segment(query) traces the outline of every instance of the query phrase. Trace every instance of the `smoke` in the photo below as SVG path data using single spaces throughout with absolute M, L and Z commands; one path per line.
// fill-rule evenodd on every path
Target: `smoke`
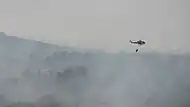
M 21 107 L 21 106 L 28 107 L 98 107 L 170 107 L 186 107 L 190 105 L 188 101 L 190 100 L 189 90 L 190 88 L 189 81 L 190 69 L 189 65 L 190 57 L 186 55 L 157 54 L 153 53 L 149 54 L 133 54 L 119 53 L 115 54 L 105 53 L 100 53 L 86 52 L 88 53 L 77 52 L 61 51 L 56 48 L 47 48 L 45 44 L 41 45 L 34 45 L 32 42 L 33 46 L 41 46 L 34 48 L 26 48 L 29 46 L 25 44 L 25 48 L 19 50 L 15 56 L 13 51 L 7 57 L 3 52 L 1 52 L 0 67 L 0 107 L 14 106 Z M 30 52 L 30 54 L 24 54 L 24 57 L 19 54 L 23 52 Z M 9 49 L 15 48 L 12 44 Z
M 7 77 L 2 80 L 0 86 L 0 92 L 3 97 L 2 97 L 1 101 L 6 102 L 7 106 L 11 104 L 15 105 L 19 102 L 24 102 L 22 103 L 26 102 L 30 103 L 37 107 L 57 107 L 62 105 L 76 107 L 76 106 L 81 107 L 126 107 L 126 106 L 131 107 L 161 107 L 159 106 L 166 107 L 173 106 L 180 107 L 185 105 L 189 105 L 188 100 L 189 102 L 189 79 L 188 79 L 190 67 L 188 65 L 189 57 L 184 56 L 160 55 L 136 55 L 136 56 L 128 54 L 122 55 L 123 54 L 112 55 L 107 54 L 103 55 L 98 54 L 94 54 L 87 60 L 80 60 L 78 64 L 76 64 L 76 60 L 71 57 L 67 60 L 70 66 L 59 66 L 61 70 L 40 70 L 34 71 L 29 69 L 23 72 L 20 76 L 16 77 Z M 85 58 L 85 54 L 77 56 Z M 52 59 L 56 58 L 56 56 L 52 56 Z M 75 53 L 76 56 L 80 53 Z M 62 58 L 63 57 L 67 58 L 63 54 Z M 62 63 L 65 61 L 63 59 Z

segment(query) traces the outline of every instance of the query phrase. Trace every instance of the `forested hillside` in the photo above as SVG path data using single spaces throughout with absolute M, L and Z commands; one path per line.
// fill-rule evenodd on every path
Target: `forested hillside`
M 189 89 L 190 91 L 190 56 L 186 55 L 179 55 L 152 53 L 119 53 L 115 54 L 100 52 L 90 52 L 92 51 L 82 52 L 69 47 L 62 47 L 51 44 L 28 40 L 6 35 L 5 33 L 0 33 L 0 95 L 0 103 L 1 107 L 104 107 L 171 107 L 185 107 L 190 106 L 189 102 L 190 98 Z

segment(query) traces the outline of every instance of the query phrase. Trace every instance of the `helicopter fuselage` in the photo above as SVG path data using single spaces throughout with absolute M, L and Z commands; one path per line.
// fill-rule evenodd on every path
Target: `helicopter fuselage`
M 137 41 L 134 42 L 130 40 L 131 43 L 135 44 L 142 45 L 146 44 L 146 42 L 141 40 Z

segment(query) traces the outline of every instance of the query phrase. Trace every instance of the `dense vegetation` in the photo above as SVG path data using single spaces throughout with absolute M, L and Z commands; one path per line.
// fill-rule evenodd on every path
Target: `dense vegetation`
M 159 54 L 153 53 L 139 54 L 129 54 L 125 53 L 111 54 L 100 52 L 94 52 L 81 50 L 79 51 L 72 48 L 64 47 L 28 40 L 7 36 L 3 33 L 0 33 L 0 107 L 98 107 L 102 106 L 111 107 L 122 107 L 126 106 L 133 107 L 185 107 L 189 106 L 190 94 L 189 96 L 190 82 L 189 75 L 190 77 L 190 57 L 187 55 L 181 55 Z

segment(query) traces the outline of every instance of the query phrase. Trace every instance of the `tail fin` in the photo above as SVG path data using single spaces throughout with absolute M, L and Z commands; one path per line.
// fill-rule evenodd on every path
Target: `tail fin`
M 131 39 L 129 42 L 132 43 Z

